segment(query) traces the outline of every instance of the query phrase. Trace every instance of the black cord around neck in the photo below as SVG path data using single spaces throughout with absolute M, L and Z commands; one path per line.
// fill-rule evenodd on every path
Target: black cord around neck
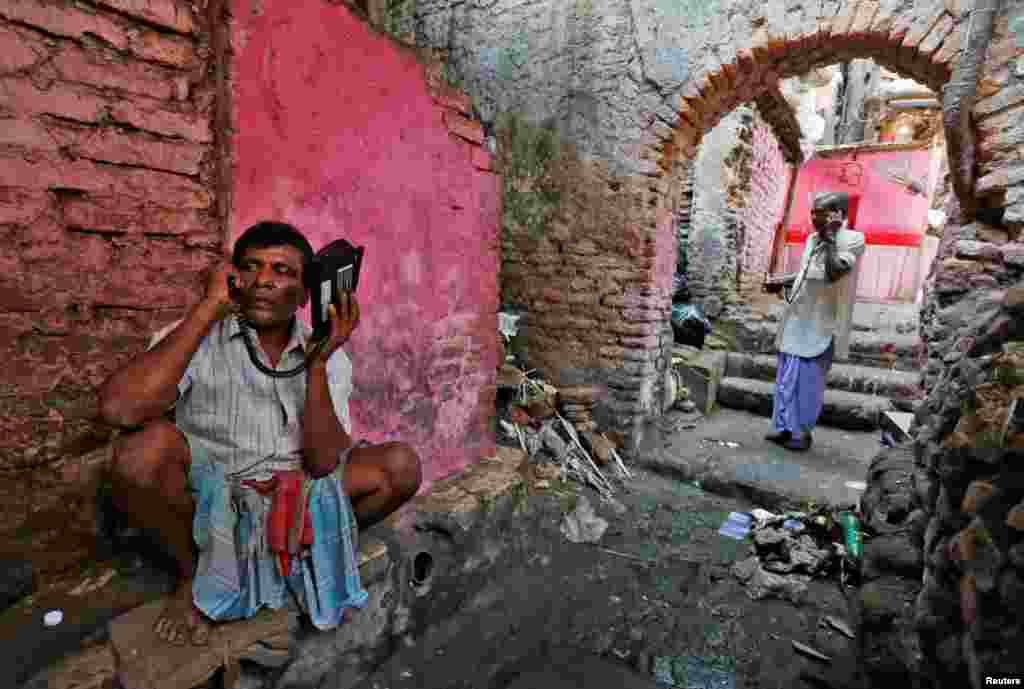
M 262 363 L 259 358 L 259 353 L 253 340 L 252 325 L 247 319 L 240 315 L 236 317 L 251 360 L 258 370 L 272 378 L 288 378 L 296 376 L 306 370 L 310 362 L 320 354 L 327 342 L 327 338 L 318 341 L 306 355 L 301 363 L 293 369 L 282 371 L 270 368 Z

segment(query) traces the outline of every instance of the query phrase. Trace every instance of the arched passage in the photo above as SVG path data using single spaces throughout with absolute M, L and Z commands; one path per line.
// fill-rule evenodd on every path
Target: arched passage
M 671 278 L 677 248 L 672 216 L 701 138 L 738 104 L 761 99 L 778 90 L 779 81 L 832 63 L 868 58 L 941 94 L 961 54 L 965 24 L 963 15 L 953 15 L 940 4 L 923 12 L 921 7 L 910 6 L 897 13 L 892 9 L 897 3 L 863 0 L 836 7 L 832 17 L 808 16 L 792 22 L 769 18 L 755 24 L 748 39 L 706 55 L 703 68 L 683 85 L 678 92 L 665 98 L 676 115 L 671 125 L 663 115 L 650 115 L 646 141 L 640 145 L 640 176 L 647 181 L 649 215 L 645 225 L 653 231 L 655 261 L 648 273 L 650 282 L 645 305 L 653 310 L 668 309 Z M 672 355 L 664 349 L 648 353 L 656 368 L 645 385 L 650 402 L 661 399 L 660 385 Z M 658 409 L 642 409 L 637 405 L 635 418 Z M 672 340 L 660 338 L 661 347 Z

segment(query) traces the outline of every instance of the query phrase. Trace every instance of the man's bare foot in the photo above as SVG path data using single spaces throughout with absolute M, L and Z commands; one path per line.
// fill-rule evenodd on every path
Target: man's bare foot
M 204 646 L 209 643 L 210 623 L 200 611 L 195 608 L 192 597 L 192 578 L 181 580 L 175 592 L 171 594 L 164 609 L 157 619 L 154 630 L 159 638 L 174 645 L 183 646 L 190 642 L 197 646 Z

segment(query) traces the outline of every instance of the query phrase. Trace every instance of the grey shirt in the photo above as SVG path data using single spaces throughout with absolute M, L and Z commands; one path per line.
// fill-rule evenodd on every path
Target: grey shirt
M 193 453 L 204 450 L 213 461 L 225 463 L 229 479 L 269 479 L 274 472 L 298 468 L 301 464 L 307 372 L 288 378 L 274 378 L 259 371 L 252 363 L 237 318 L 229 317 L 215 324 L 201 343 L 178 384 L 178 398 L 175 404 L 175 425 L 188 437 Z M 346 432 L 351 433 L 349 402 L 352 389 L 352 364 L 344 351 L 339 349 L 327 361 L 329 390 L 335 413 Z M 303 360 L 310 328 L 296 316 L 290 340 L 276 368 L 281 371 L 293 368 Z M 152 348 L 183 321 L 179 320 L 154 334 L 148 348 Z M 269 360 L 252 333 L 263 364 L 269 367 Z

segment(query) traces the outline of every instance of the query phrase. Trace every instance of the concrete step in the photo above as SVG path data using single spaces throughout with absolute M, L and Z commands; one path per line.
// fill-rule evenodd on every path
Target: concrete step
M 879 429 L 882 422 L 882 413 L 895 410 L 891 399 L 841 390 L 826 390 L 823 410 L 818 423 L 841 429 L 870 431 Z M 717 392 L 717 403 L 726 408 L 747 410 L 768 417 L 772 416 L 774 383 L 762 380 L 734 377 L 725 377 L 720 382 Z
M 869 366 L 845 363 L 834 363 L 830 370 L 826 383 L 828 389 L 844 391 L 900 399 L 909 397 L 919 380 L 918 372 L 883 369 Z M 725 377 L 748 378 L 773 382 L 776 378 L 778 355 L 758 355 L 735 352 L 729 352 L 726 358 Z

